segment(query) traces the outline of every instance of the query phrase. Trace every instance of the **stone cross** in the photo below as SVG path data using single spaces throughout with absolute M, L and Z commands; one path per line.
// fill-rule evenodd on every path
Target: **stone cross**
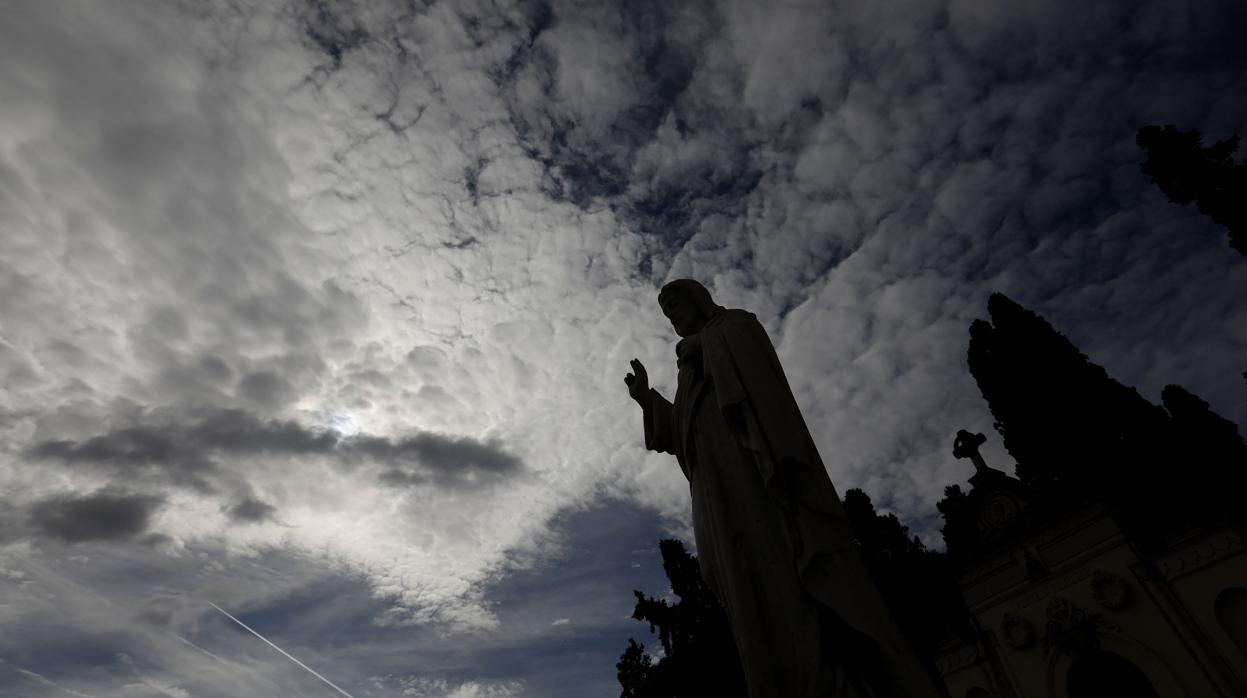
M 973 434 L 963 429 L 957 432 L 952 455 L 959 459 L 970 458 L 977 472 L 981 472 L 989 468 L 978 449 L 986 441 L 986 437 L 981 433 Z

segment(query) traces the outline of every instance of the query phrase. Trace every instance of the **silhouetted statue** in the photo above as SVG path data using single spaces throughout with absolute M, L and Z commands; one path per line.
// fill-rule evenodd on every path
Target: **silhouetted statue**
M 643 409 L 646 448 L 675 455 L 690 484 L 695 539 L 703 578 L 725 608 L 742 662 L 751 698 L 937 696 L 937 691 L 898 629 L 854 548 L 847 517 L 797 406 L 768 335 L 752 313 L 717 306 L 701 283 L 682 279 L 663 286 L 658 303 L 681 339 L 677 345 L 678 387 L 673 403 L 649 387 L 646 370 L 636 358 L 626 379 L 630 394 Z
M 1136 142 L 1148 157 L 1140 167 L 1172 202 L 1183 204 L 1195 202 L 1200 212 L 1229 230 L 1230 245 L 1242 255 L 1247 256 L 1247 163 L 1235 163 L 1232 157 L 1238 146 L 1238 135 L 1203 148 L 1200 130 L 1179 131 L 1171 124 L 1162 128 L 1158 126 L 1146 126 L 1137 131 Z

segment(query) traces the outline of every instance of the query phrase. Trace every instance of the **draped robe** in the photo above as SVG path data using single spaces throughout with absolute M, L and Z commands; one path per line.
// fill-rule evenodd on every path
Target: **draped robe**
M 684 338 L 678 346 L 678 387 L 673 404 L 652 389 L 644 417 L 646 448 L 675 455 L 690 484 L 695 539 L 702 575 L 726 610 L 743 666 L 751 698 L 929 697 L 939 694 L 897 628 L 852 544 L 848 520 L 798 408 L 768 335 L 751 312 L 719 308 L 696 335 Z

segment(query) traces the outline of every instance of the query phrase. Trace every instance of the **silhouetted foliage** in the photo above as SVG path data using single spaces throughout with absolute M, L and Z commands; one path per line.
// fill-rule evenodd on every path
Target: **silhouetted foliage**
M 1235 428 L 1210 412 L 1205 403 L 1177 388 L 1170 390 L 1169 413 L 1112 378 L 1041 317 L 998 293 L 989 299 L 990 322 L 976 320 L 970 328 L 969 367 L 989 405 L 1007 449 L 1017 462 L 1017 477 L 1046 501 L 1058 504 L 1095 495 L 1121 518 L 1123 525 L 1144 543 L 1172 528 L 1192 521 L 1191 514 L 1217 502 L 1207 494 L 1211 488 L 1241 482 L 1244 464 Z M 1219 466 L 1191 467 L 1191 444 L 1207 444 Z
M 938 643 L 950 634 L 962 632 L 969 618 L 969 611 L 964 602 L 946 554 L 927 549 L 918 537 L 909 537 L 909 529 L 893 514 L 879 515 L 869 497 L 863 490 L 854 488 L 846 491 L 843 498 L 845 510 L 854 531 L 854 540 L 866 566 L 901 630 L 924 663 L 932 670 Z M 938 686 L 938 673 L 931 671 Z
M 659 542 L 665 573 L 678 600 L 672 603 L 634 591 L 637 601 L 632 618 L 650 623 L 650 631 L 658 634 L 663 654 L 657 661 L 645 651 L 645 646 L 632 639 L 617 665 L 617 676 L 622 688 L 621 698 L 680 698 L 702 696 L 746 697 L 744 677 L 725 612 L 702 578 L 696 557 L 688 553 L 678 540 L 666 539 Z
M 689 554 L 678 540 L 662 540 L 660 544 L 665 569 L 677 602 L 671 603 L 636 592 L 637 603 L 632 617 L 649 623 L 651 632 L 656 632 L 664 655 L 657 660 L 632 638 L 616 667 L 624 698 L 663 698 L 679 696 L 746 696 L 743 675 L 723 609 L 703 582 L 696 557 Z M 937 645 L 947 634 L 964 632 L 970 617 L 945 554 L 929 550 L 893 514 L 879 515 L 869 497 L 860 489 L 849 489 L 844 496 L 844 505 L 854 532 L 854 543 L 898 625 L 922 660 L 933 670 Z
M 1195 201 L 1200 212 L 1228 229 L 1231 247 L 1247 257 L 1247 162 L 1235 163 L 1232 157 L 1238 146 L 1238 135 L 1203 148 L 1200 130 L 1179 131 L 1174 125 L 1154 126 L 1140 128 L 1135 141 L 1148 155 L 1141 168 L 1171 201 L 1184 205 Z
M 1107 486 L 1124 460 L 1129 459 L 1136 466 L 1155 460 L 1145 447 L 1155 441 L 1156 428 L 1164 426 L 1165 412 L 1111 378 L 1041 317 L 1000 294 L 993 294 L 989 301 L 990 322 L 976 320 L 970 328 L 969 367 L 989 405 L 1007 450 L 1016 459 L 1018 479 L 1047 496 L 1060 497 L 1083 485 Z
M 1208 403 L 1177 385 L 1167 385 L 1162 392 L 1162 403 L 1173 419 L 1176 446 L 1184 471 L 1176 483 L 1186 490 L 1184 516 L 1195 523 L 1208 525 L 1226 516 L 1244 522 L 1243 492 L 1247 492 L 1247 444 L 1238 432 L 1235 424 L 1212 411 Z
M 623 689 L 620 698 L 644 698 L 648 696 L 662 695 L 657 686 L 654 664 L 650 656 L 646 654 L 644 645 L 637 643 L 634 638 L 629 638 L 627 648 L 617 664 L 617 677 Z
M 947 553 L 954 559 L 959 560 L 973 550 L 978 538 L 978 530 L 975 524 L 975 514 L 970 503 L 968 494 L 957 484 L 945 486 L 943 499 L 937 503 L 937 509 L 943 516 L 945 523 L 941 530 Z

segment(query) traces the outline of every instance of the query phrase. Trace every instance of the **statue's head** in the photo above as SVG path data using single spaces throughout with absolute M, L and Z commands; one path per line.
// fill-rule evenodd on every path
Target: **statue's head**
M 664 314 L 671 322 L 677 334 L 682 337 L 687 337 L 698 333 L 709 319 L 724 308 L 714 303 L 708 290 L 699 282 L 689 279 L 677 279 L 663 286 L 659 293 L 658 300 Z

